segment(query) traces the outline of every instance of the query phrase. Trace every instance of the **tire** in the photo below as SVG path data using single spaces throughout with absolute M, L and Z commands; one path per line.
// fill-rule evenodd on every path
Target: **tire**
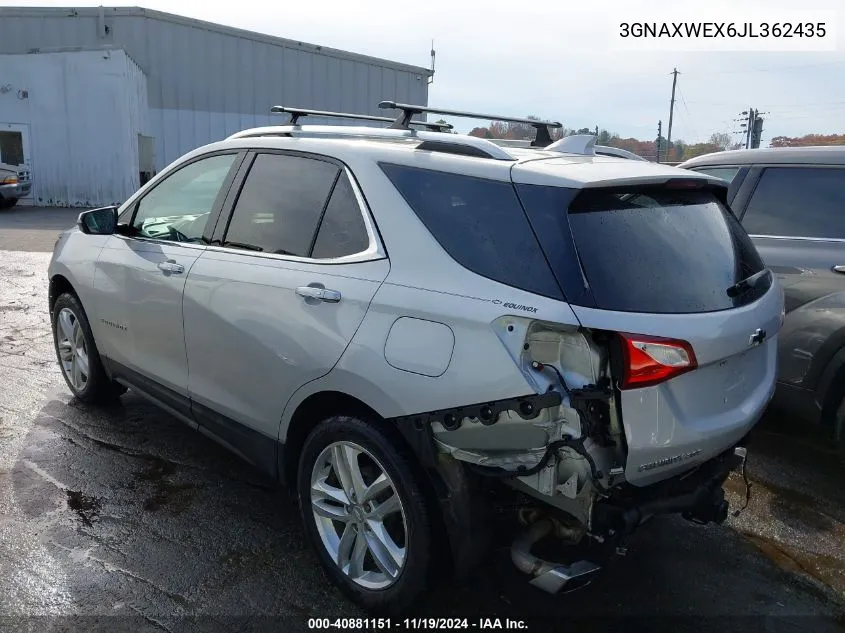
M 14 207 L 18 201 L 17 197 L 12 199 L 0 199 L 0 209 L 8 209 Z
M 71 293 L 64 293 L 57 298 L 52 311 L 51 317 L 54 345 L 58 362 L 64 378 L 73 395 L 82 402 L 92 404 L 100 404 L 113 401 L 127 390 L 124 387 L 110 380 L 103 367 L 86 314 L 77 297 Z
M 833 412 L 833 434 L 840 460 L 845 464 L 845 393 L 840 397 L 837 405 Z
M 297 490 L 306 535 L 332 582 L 350 599 L 368 612 L 389 615 L 403 614 L 428 589 L 435 567 L 432 549 L 434 534 L 431 511 L 416 475 L 412 455 L 381 428 L 356 417 L 334 416 L 317 425 L 305 441 L 299 460 Z M 333 465 L 337 462 L 356 465 L 360 478 L 355 502 L 345 507 L 338 499 L 349 500 L 352 495 L 344 490 L 355 491 L 354 478 L 347 477 L 345 487 Z M 386 475 L 387 484 L 367 488 L 380 474 Z M 346 517 L 342 520 L 324 519 L 326 514 Z M 346 563 L 343 569 L 334 559 L 335 554 Z M 324 515 L 318 518 L 315 507 Z M 363 556 L 355 555 L 366 549 Z

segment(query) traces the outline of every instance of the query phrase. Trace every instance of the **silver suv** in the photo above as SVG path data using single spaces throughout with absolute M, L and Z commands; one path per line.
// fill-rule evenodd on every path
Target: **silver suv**
M 83 403 L 115 397 L 128 387 L 296 490 L 307 535 L 332 580 L 366 609 L 395 613 L 409 608 L 443 567 L 463 577 L 487 551 L 489 494 L 503 483 L 517 490 L 526 530 L 513 544 L 512 559 L 538 587 L 552 592 L 581 584 L 600 568 L 598 559 L 546 562 L 530 552 L 535 541 L 553 535 L 569 544 L 615 544 L 655 514 L 679 513 L 697 522 L 723 521 L 728 510 L 721 484 L 744 457 L 743 440 L 769 402 L 775 383 L 777 336 L 783 317 L 783 294 L 726 204 L 723 180 L 647 162 L 595 155 L 594 139 L 574 136 L 551 144 L 552 122 L 530 121 L 538 135 L 530 148 L 505 148 L 482 138 L 412 129 L 416 114 L 477 115 L 385 102 L 400 113 L 390 128 L 298 125 L 308 111 L 291 110 L 293 124 L 248 130 L 191 152 L 165 169 L 119 207 L 88 211 L 58 240 L 49 269 L 50 305 L 57 355 L 69 387 Z

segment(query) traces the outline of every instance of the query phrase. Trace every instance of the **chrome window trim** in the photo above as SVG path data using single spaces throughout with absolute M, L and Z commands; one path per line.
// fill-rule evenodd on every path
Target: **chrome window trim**
M 160 238 L 140 236 L 130 236 L 118 234 L 112 234 L 113 237 L 129 242 L 144 242 L 159 245 L 165 244 L 179 246 L 188 248 L 204 250 L 209 247 L 207 244 L 190 242 L 181 242 L 174 240 L 169 240 Z
M 800 236 L 767 235 L 761 234 L 749 234 L 749 237 L 754 238 L 761 238 L 781 240 L 795 240 L 815 242 L 826 242 L 845 243 L 845 238 L 804 237 Z

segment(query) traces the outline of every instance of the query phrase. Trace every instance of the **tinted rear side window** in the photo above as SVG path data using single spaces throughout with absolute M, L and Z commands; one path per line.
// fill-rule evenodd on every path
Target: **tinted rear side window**
M 554 268 L 558 278 L 566 283 L 564 291 L 573 303 L 615 311 L 656 313 L 691 313 L 723 310 L 753 301 L 770 287 L 771 279 L 732 299 L 726 292 L 729 287 L 763 269 L 763 264 L 753 245 L 733 215 L 710 190 L 670 190 L 660 187 L 585 190 L 571 194 L 569 208 L 561 205 L 553 210 L 535 207 L 536 201 L 544 199 L 531 186 L 521 185 L 519 190 L 533 223 L 536 218 L 545 223 L 542 229 L 535 225 L 546 249 L 557 248 L 559 256 L 551 261 L 566 265 L 566 269 Z M 554 239 L 565 240 L 568 234 L 574 247 L 576 260 L 568 248 L 546 243 Z M 577 289 L 581 270 L 590 290 L 586 295 Z M 556 217 L 557 229 L 552 228 L 550 217 Z
M 332 163 L 303 157 L 274 154 L 258 154 L 237 199 L 223 245 L 260 250 L 270 253 L 307 257 L 330 193 L 340 170 Z
M 382 169 L 439 244 L 462 266 L 480 275 L 520 289 L 558 299 L 562 298 L 561 291 L 552 274 L 511 184 L 503 182 L 391 164 L 381 164 Z
M 331 198 L 323 216 L 311 256 L 316 259 L 335 258 L 356 254 L 366 250 L 369 245 L 369 239 L 362 215 L 361 209 L 356 198 L 349 179 L 345 173 L 341 173 L 340 177 L 333 190 Z
M 783 167 L 770 167 L 764 171 L 743 217 L 742 223 L 750 234 L 845 239 L 845 168 Z

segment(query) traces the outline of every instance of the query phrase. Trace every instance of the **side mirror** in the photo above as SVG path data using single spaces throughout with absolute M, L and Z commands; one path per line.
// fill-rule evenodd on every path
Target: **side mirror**
M 77 224 L 81 232 L 85 234 L 100 235 L 110 235 L 115 233 L 118 218 L 117 207 L 113 206 L 109 206 L 86 211 L 80 214 L 78 218 Z

